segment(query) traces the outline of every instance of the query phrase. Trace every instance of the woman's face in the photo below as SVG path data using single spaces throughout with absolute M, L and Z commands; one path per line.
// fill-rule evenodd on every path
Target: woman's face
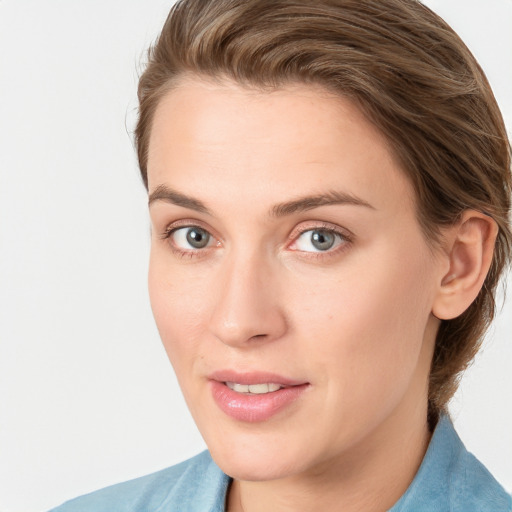
M 350 101 L 333 97 L 313 86 L 294 85 L 268 93 L 249 90 L 228 82 L 221 84 L 189 79 L 164 97 L 156 112 L 150 141 L 148 166 L 152 238 L 149 285 L 152 307 L 161 337 L 193 416 L 216 462 L 229 474 L 239 479 L 267 480 L 316 471 L 326 464 L 371 450 L 426 411 L 427 381 L 437 322 L 430 314 L 437 287 L 446 269 L 428 247 L 416 219 L 412 188 L 387 148 L 385 140 Z

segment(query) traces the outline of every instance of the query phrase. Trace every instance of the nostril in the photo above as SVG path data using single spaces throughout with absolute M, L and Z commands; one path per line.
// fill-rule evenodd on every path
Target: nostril
M 259 335 L 255 335 L 251 337 L 251 339 L 262 338 L 264 338 L 268 335 L 264 334 L 257 334 Z

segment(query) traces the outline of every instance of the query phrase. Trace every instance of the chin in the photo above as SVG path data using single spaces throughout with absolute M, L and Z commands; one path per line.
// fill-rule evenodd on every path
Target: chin
M 303 471 L 306 464 L 304 449 L 296 449 L 292 446 L 285 446 L 282 441 L 267 439 L 257 434 L 250 439 L 241 439 L 236 436 L 230 437 L 228 442 L 224 444 L 214 443 L 208 444 L 212 457 L 221 470 L 234 479 L 248 481 L 267 481 L 285 478 Z
M 217 458 L 213 456 L 214 460 L 224 473 L 237 480 L 244 481 L 270 481 L 285 478 L 297 473 L 298 468 L 293 464 L 286 464 L 284 460 L 276 465 L 273 461 L 265 460 L 258 460 L 251 457 L 239 457 L 234 458 L 228 457 L 223 457 Z

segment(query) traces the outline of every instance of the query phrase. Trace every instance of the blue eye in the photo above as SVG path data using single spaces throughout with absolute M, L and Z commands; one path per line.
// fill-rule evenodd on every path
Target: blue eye
M 205 230 L 196 226 L 185 227 L 176 229 L 171 232 L 169 237 L 177 247 L 184 250 L 199 249 L 203 249 L 211 244 L 212 236 Z
M 296 240 L 294 244 L 296 250 L 307 252 L 326 252 L 338 246 L 345 241 L 343 236 L 331 230 L 323 229 L 311 229 L 303 232 Z

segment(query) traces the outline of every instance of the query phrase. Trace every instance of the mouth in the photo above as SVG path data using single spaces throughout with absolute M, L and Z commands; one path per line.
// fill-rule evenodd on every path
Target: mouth
M 272 393 L 284 388 L 285 387 L 275 383 L 248 384 L 243 384 L 232 382 L 225 382 L 224 384 L 230 389 L 235 392 L 240 393 L 251 395 L 259 395 L 263 394 Z
M 209 381 L 213 398 L 218 407 L 228 416 L 237 421 L 253 423 L 266 421 L 289 408 L 297 401 L 310 386 L 308 382 L 292 380 L 278 375 L 258 372 L 246 373 L 242 374 L 230 371 L 223 371 L 212 374 Z

